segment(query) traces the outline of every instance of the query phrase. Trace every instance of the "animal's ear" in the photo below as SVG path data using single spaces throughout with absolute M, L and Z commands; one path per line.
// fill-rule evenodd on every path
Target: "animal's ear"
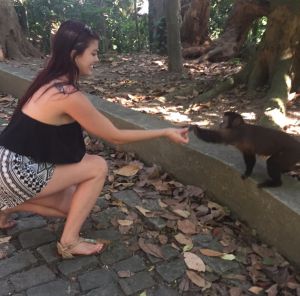
M 237 127 L 241 126 L 244 122 L 243 118 L 240 116 L 238 116 L 234 118 L 233 119 L 231 122 L 231 127 Z
M 230 112 L 225 112 L 223 117 L 223 121 L 220 126 L 222 128 L 233 128 L 241 126 L 243 123 L 244 125 L 244 121 L 242 117 L 239 113 L 228 111 Z

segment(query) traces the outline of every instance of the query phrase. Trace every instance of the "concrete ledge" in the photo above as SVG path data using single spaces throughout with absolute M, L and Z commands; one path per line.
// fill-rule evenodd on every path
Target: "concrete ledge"
M 257 181 L 266 178 L 265 164 L 259 160 L 255 168 L 253 177 L 245 181 L 241 180 L 240 175 L 244 168 L 241 154 L 230 147 L 218 145 L 207 144 L 198 140 L 191 136 L 190 144 L 183 146 L 174 144 L 165 139 L 159 139 L 145 142 L 141 142 L 123 146 L 125 150 L 134 152 L 147 163 L 157 163 L 182 183 L 195 185 L 204 189 L 221 204 L 228 206 L 232 212 L 256 230 L 260 238 L 267 243 L 277 248 L 277 250 L 292 262 L 300 267 L 300 183 L 288 177 L 283 178 L 284 185 L 279 188 L 264 190 L 256 189 Z M 94 96 L 89 96 L 96 107 L 105 114 L 118 126 L 122 128 L 135 128 L 139 129 L 158 128 L 170 126 L 170 124 L 151 116 L 127 109 Z M 0 63 L 0 90 L 18 97 L 22 95 L 32 78 L 32 73 L 25 69 L 13 67 L 8 64 Z

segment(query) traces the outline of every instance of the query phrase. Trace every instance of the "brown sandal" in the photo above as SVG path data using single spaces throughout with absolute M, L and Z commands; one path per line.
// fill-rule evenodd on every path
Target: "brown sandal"
M 84 238 L 80 237 L 77 241 L 71 244 L 65 245 L 63 245 L 59 242 L 57 242 L 57 248 L 58 254 L 60 254 L 61 255 L 63 259 L 70 259 L 74 258 L 75 255 L 79 255 L 77 256 L 83 255 L 84 257 L 84 254 L 72 254 L 72 250 L 81 243 L 84 242 L 93 244 L 97 244 L 99 243 L 103 244 L 103 246 L 99 252 L 95 252 L 98 254 L 104 252 L 107 247 L 111 242 L 112 241 L 101 239 L 92 239 Z

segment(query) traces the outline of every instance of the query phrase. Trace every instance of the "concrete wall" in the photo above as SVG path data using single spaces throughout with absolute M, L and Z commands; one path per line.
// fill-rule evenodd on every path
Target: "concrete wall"
M 259 160 L 254 170 L 253 178 L 244 181 L 239 177 L 244 168 L 242 157 L 239 152 L 230 147 L 210 144 L 199 141 L 192 134 L 190 144 L 184 146 L 172 143 L 166 139 L 161 139 L 124 145 L 122 149 L 135 152 L 143 160 L 147 163 L 155 163 L 160 165 L 180 182 L 198 186 L 206 190 L 209 195 L 217 200 L 220 204 L 228 206 L 234 215 L 238 216 L 240 220 L 247 222 L 258 234 L 262 240 L 278 249 L 278 251 L 300 267 L 300 183 L 289 177 L 283 177 L 284 186 L 278 188 L 270 189 L 257 189 L 257 182 L 266 178 L 265 163 Z M 120 128 L 134 128 L 141 129 L 158 128 L 170 126 L 170 124 L 155 117 L 127 109 L 94 96 L 88 96 L 98 109 L 105 114 Z M 25 69 L 17 68 L 4 63 L 0 63 L 0 90 L 18 97 L 22 95 L 32 78 L 32 73 Z

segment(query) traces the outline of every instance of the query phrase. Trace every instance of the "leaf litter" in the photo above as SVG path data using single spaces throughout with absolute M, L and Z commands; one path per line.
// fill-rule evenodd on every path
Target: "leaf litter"
M 155 165 L 149 167 L 137 160 L 134 154 L 112 149 L 100 141 L 86 136 L 85 141 L 90 153 L 98 154 L 107 159 L 111 167 L 101 198 L 106 206 L 95 206 L 92 214 L 99 215 L 106 209 L 115 208 L 126 216 L 110 220 L 111 225 L 117 228 L 130 249 L 146 256 L 153 256 L 164 261 L 168 260 L 162 248 L 168 245 L 180 252 L 179 256 L 185 263 L 187 269 L 185 275 L 177 280 L 173 285 L 181 292 L 201 293 L 205 295 L 228 295 L 232 296 L 247 295 L 295 295 L 300 296 L 300 276 L 291 264 L 271 247 L 261 244 L 246 225 L 231 217 L 228 209 L 209 200 L 202 189 L 194 186 L 180 184 Z M 178 113 L 188 115 L 188 119 L 178 123 L 182 124 L 199 123 L 199 111 L 207 127 L 217 124 L 220 116 L 215 116 L 232 106 L 233 102 L 238 102 L 239 111 L 257 110 L 261 107 L 258 102 L 252 98 L 245 98 L 243 88 L 238 92 L 227 94 L 211 100 L 203 109 L 200 104 L 190 105 L 193 100 L 218 77 L 236 73 L 236 67 L 229 63 L 216 65 L 217 69 L 211 70 L 210 64 L 194 65 L 184 64 L 188 72 L 186 79 L 166 74 L 166 62 L 163 58 L 144 55 L 125 58 L 116 56 L 97 67 L 96 75 L 89 80 L 83 81 L 82 86 L 85 91 L 104 97 L 108 100 L 142 112 L 149 112 L 161 117 Z M 145 203 L 131 207 L 122 201 L 112 198 L 114 193 L 124 191 L 129 189 L 136 193 L 141 201 L 156 200 L 160 210 L 151 208 Z M 3 127 L 12 114 L 17 101 L 11 96 L 0 93 L 0 116 Z M 159 218 L 165 221 L 165 226 L 154 230 L 145 220 Z M 236 263 L 231 271 L 220 273 L 219 269 L 226 262 Z M 119 272 L 120 277 L 130 277 L 134 274 L 125 270 Z M 206 268 L 202 270 L 198 259 L 191 265 L 193 260 L 185 258 L 199 258 Z M 32 63 L 33 67 L 36 71 L 40 63 Z M 202 90 L 197 89 L 192 80 L 202 87 Z M 187 93 L 178 93 L 178 89 L 184 89 Z M 206 75 L 205 81 L 198 74 Z M 292 128 L 299 126 L 299 118 L 296 125 Z

